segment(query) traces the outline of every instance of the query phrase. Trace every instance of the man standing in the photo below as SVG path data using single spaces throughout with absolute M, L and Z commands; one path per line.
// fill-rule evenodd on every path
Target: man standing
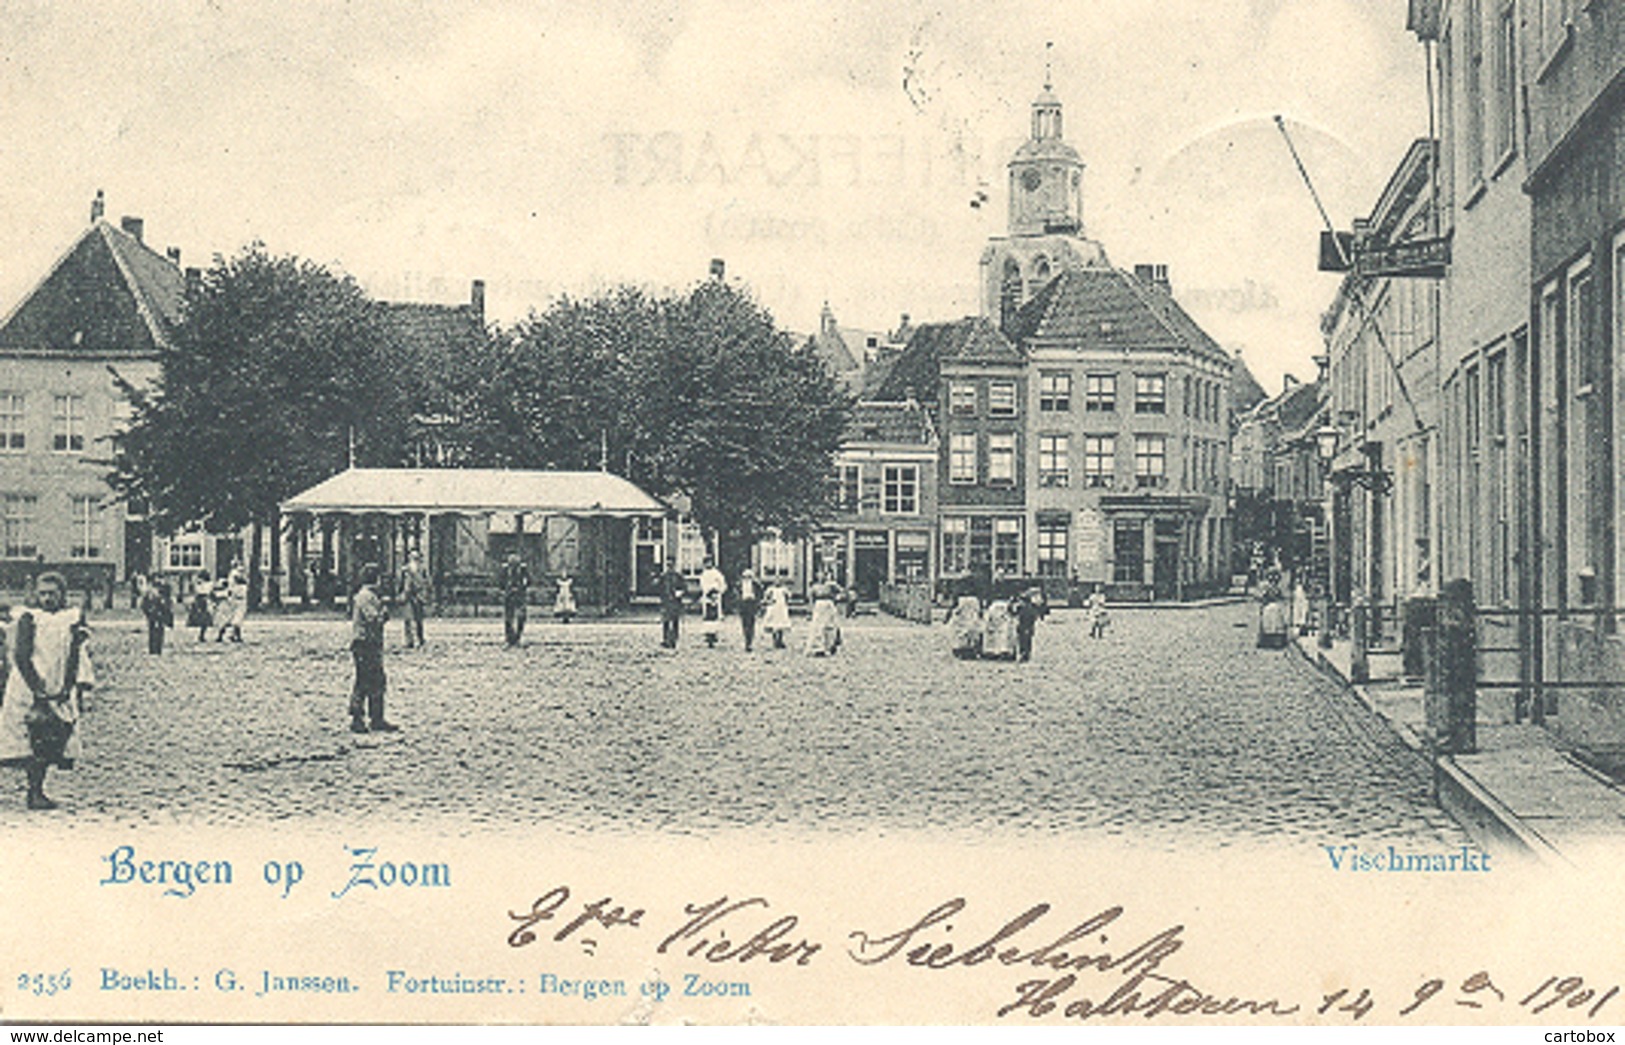
M 351 733 L 395 732 L 399 729 L 384 718 L 384 702 L 386 683 L 383 660 L 384 628 L 387 617 L 387 609 L 377 591 L 380 571 L 376 564 L 368 563 L 361 570 L 362 585 L 352 601 L 352 650 L 355 672 L 354 685 L 350 702 Z
M 659 583 L 662 623 L 662 647 L 672 649 L 677 647 L 686 586 L 682 575 L 673 564 L 668 563 Z
M 1041 587 L 1035 586 L 1030 588 L 1014 601 L 1013 606 L 1016 618 L 1016 631 L 1017 661 L 1028 662 L 1031 658 L 1034 635 L 1037 621 L 1047 615 L 1048 607 Z
M 147 628 L 148 650 L 150 655 L 160 655 L 163 649 L 166 629 L 174 626 L 173 604 L 168 584 L 160 579 L 146 583 L 138 605 L 146 620 Z
M 747 569 L 742 572 L 739 583 L 736 607 L 741 624 L 745 650 L 749 653 L 752 649 L 761 602 L 761 590 L 754 577 L 753 570 Z
M 409 556 L 400 578 L 399 593 L 402 605 L 403 621 L 407 648 L 420 647 L 425 643 L 423 625 L 425 606 L 431 591 L 431 581 L 419 551 L 414 549 Z
M 510 553 L 500 575 L 500 582 L 503 593 L 505 635 L 507 647 L 513 648 L 520 644 L 528 613 L 528 591 L 531 580 L 528 567 L 517 553 Z

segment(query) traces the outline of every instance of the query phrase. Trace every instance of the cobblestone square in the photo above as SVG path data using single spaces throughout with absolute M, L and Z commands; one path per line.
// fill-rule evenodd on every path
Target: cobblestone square
M 347 731 L 348 624 L 334 619 L 250 617 L 244 645 L 205 643 L 180 630 L 162 657 L 147 656 L 138 626 L 127 619 L 98 622 L 94 643 L 103 687 L 92 696 L 83 764 L 50 780 L 71 824 L 308 825 L 355 820 L 477 832 L 481 825 L 543 825 L 566 831 L 663 831 L 699 836 L 725 829 L 954 832 L 1110 836 L 1158 847 L 1373 841 L 1455 846 L 1466 838 L 1428 799 L 1425 767 L 1358 704 L 1293 654 L 1255 649 L 1252 606 L 1118 612 L 1105 640 L 1089 640 L 1082 613 L 1059 610 L 1040 624 L 1032 663 L 954 661 L 943 630 L 868 615 L 850 621 L 838 656 L 805 658 L 795 631 L 789 649 L 745 651 L 731 617 L 717 649 L 706 648 L 691 617 L 676 652 L 661 650 L 656 619 L 561 624 L 533 618 L 522 649 L 504 648 L 500 619 L 430 619 L 428 647 L 406 651 L 393 623 L 386 658 L 393 735 L 353 735 Z M 0 818 L 23 818 L 21 777 Z

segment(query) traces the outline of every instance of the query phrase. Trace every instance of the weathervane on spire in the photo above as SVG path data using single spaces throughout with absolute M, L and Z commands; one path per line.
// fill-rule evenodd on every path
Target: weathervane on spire
M 1052 76 L 1051 61 L 1052 57 L 1053 41 L 1046 41 L 1045 66 L 1045 79 L 1044 88 L 1047 91 L 1052 89 Z

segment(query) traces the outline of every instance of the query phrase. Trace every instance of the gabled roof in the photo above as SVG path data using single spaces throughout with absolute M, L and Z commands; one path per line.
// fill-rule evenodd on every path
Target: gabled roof
M 929 446 L 935 441 L 934 430 L 927 412 L 919 402 L 908 401 L 860 401 L 854 404 L 852 418 L 843 436 L 843 444 L 878 443 Z
M 1318 413 L 1323 395 L 1323 389 L 1318 382 L 1296 384 L 1277 398 L 1278 414 L 1282 428 L 1286 430 L 1295 430 L 1302 427 Z
M 1184 349 L 1228 362 L 1229 357 L 1162 287 L 1144 282 L 1119 269 L 1104 267 L 1064 270 L 1019 309 L 1006 331 L 1011 340 L 1023 343 L 1035 341 L 1064 341 L 1083 349 Z
M 841 376 L 857 369 L 861 366 L 861 360 L 846 343 L 837 329 L 833 331 L 821 331 L 809 336 L 809 343 L 815 356 L 833 376 Z
M 544 512 L 581 515 L 665 515 L 668 507 L 629 481 L 607 472 L 527 471 L 484 469 L 376 469 L 350 468 L 285 501 L 281 507 L 284 512 L 372 512 L 385 514 L 515 512 Z
M 102 220 L 91 225 L 59 260 L 36 288 L 24 297 L 0 325 L 0 352 L 28 354 L 101 355 L 120 357 L 152 356 L 170 343 L 171 332 L 180 319 L 185 298 L 185 278 L 177 266 L 125 232 Z
M 907 345 L 901 351 L 884 353 L 870 370 L 864 383 L 864 397 L 871 400 L 902 401 L 915 396 L 934 401 L 937 391 L 941 365 L 945 362 L 988 362 L 1020 365 L 1025 359 L 1023 353 L 989 321 L 981 317 L 968 317 L 957 321 L 921 324 L 913 329 Z
M 1232 407 L 1237 415 L 1247 412 L 1265 401 L 1269 397 L 1238 351 L 1233 358 L 1233 367 L 1229 383 Z
M 480 317 L 471 305 L 448 305 L 392 302 L 379 302 L 380 310 L 392 338 L 396 343 L 410 348 L 431 351 L 459 343 L 474 343 L 483 339 L 484 331 Z

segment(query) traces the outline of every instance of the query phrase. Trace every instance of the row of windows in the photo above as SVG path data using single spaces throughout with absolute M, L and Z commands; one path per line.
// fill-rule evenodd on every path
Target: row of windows
M 862 465 L 838 465 L 833 480 L 833 508 L 843 512 L 876 511 L 890 515 L 917 515 L 920 511 L 920 470 L 918 465 L 891 464 L 883 465 L 878 476 L 866 476 Z
M 963 574 L 974 571 L 989 570 L 995 574 L 1017 574 L 1021 573 L 1022 522 L 1020 518 L 946 517 L 941 521 L 942 557 L 942 571 L 948 575 Z
M 993 417 L 1014 417 L 1017 413 L 1017 384 L 1012 381 L 993 381 L 988 383 L 988 402 L 987 415 Z M 976 416 L 978 412 L 978 385 L 972 382 L 954 381 L 949 385 L 949 412 L 955 416 Z
M 85 445 L 85 399 L 83 395 L 61 394 L 52 396 L 51 449 L 56 452 L 73 453 L 83 452 Z M 29 429 L 26 394 L 20 392 L 0 391 L 0 451 L 17 452 L 26 450 L 29 445 Z
M 41 524 L 39 517 L 39 496 L 30 493 L 9 492 L 0 494 L 0 554 L 9 559 L 35 559 L 40 555 L 39 536 Z M 71 496 L 70 501 L 69 530 L 69 556 L 73 559 L 97 559 L 103 556 L 101 500 L 94 496 Z
M 1064 413 L 1073 410 L 1073 374 L 1065 371 L 1045 371 L 1040 373 L 1039 408 L 1042 413 Z M 1118 403 L 1118 375 L 1110 372 L 1084 375 L 1082 408 L 1086 412 L 1116 412 Z M 1165 414 L 1167 410 L 1167 373 L 1135 374 L 1133 411 L 1138 414 Z M 1220 387 L 1216 382 L 1197 380 L 1194 386 L 1188 375 L 1185 380 L 1185 414 L 1216 422 L 1221 408 Z M 1017 385 L 1012 381 L 993 381 L 988 383 L 987 416 L 998 418 L 1015 417 L 1018 412 Z M 960 417 L 977 416 L 979 407 L 977 383 L 965 381 L 952 381 L 949 386 L 949 413 Z
M 1022 526 L 1021 518 L 948 517 L 941 520 L 942 571 L 949 576 L 985 569 L 999 575 L 1020 573 Z M 1180 539 L 1180 524 L 1175 520 L 1114 519 L 1111 531 L 1112 574 L 1114 582 L 1138 584 L 1145 581 L 1146 542 L 1153 535 L 1159 542 Z M 1036 524 L 1036 549 L 1039 576 L 1062 577 L 1068 576 L 1070 525 L 1065 518 L 1039 518 Z
M 1222 393 L 1220 383 L 1191 375 L 1185 375 L 1183 385 L 1183 416 L 1213 423 L 1219 422 L 1222 410 Z
M 1044 487 L 1063 488 L 1072 485 L 1072 437 L 1068 434 L 1042 434 L 1038 437 L 1037 460 L 1039 484 Z M 1082 485 L 1091 488 L 1110 488 L 1115 485 L 1117 441 L 1114 435 L 1087 435 L 1083 437 Z M 1134 466 L 1135 486 L 1142 488 L 1164 487 L 1167 481 L 1167 436 L 1160 434 L 1134 435 Z M 988 437 L 987 484 L 999 486 L 1014 486 L 1016 479 L 1016 435 L 1012 433 L 990 433 Z M 978 436 L 974 433 L 953 433 L 949 441 L 949 481 L 957 485 L 975 485 L 980 479 L 978 468 Z
M 1440 75 L 1444 90 L 1440 108 L 1444 127 L 1441 140 L 1453 143 L 1459 156 L 1444 154 L 1446 168 L 1445 185 L 1452 186 L 1458 162 L 1469 194 L 1498 171 L 1515 152 L 1519 70 L 1517 62 L 1517 21 L 1515 0 L 1462 0 L 1459 22 L 1444 30 L 1439 53 Z M 1537 48 L 1545 56 L 1565 37 L 1575 0 L 1536 0 L 1542 9 L 1536 16 Z M 1454 102 L 1460 90 L 1460 113 Z M 1456 79 L 1459 62 L 1459 85 Z
M 1065 371 L 1045 371 L 1040 373 L 1039 408 L 1042 413 L 1064 413 L 1073 410 L 1073 374 Z M 1093 373 L 1084 375 L 1083 396 L 1083 411 L 1090 413 L 1108 413 L 1117 411 L 1118 391 L 1118 375 L 1111 373 Z M 1165 414 L 1167 410 L 1167 375 L 1163 373 L 1135 374 L 1133 411 L 1138 414 Z M 1186 378 L 1186 398 L 1190 398 L 1190 379 Z

